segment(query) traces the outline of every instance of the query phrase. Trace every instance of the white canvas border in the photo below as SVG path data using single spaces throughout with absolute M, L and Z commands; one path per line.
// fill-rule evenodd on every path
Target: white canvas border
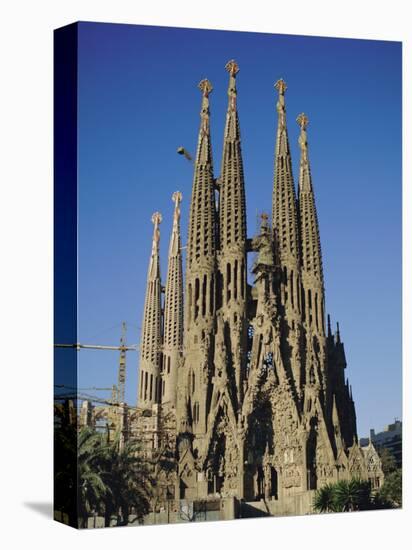
M 2 337 L 1 355 L 2 373 L 2 449 L 1 466 L 3 477 L 1 505 L 2 533 L 10 542 L 6 547 L 24 547 L 35 542 L 47 548 L 126 547 L 153 545 L 157 548 L 214 547 L 248 548 L 263 545 L 291 548 L 343 548 L 367 545 L 376 549 L 406 546 L 408 502 L 411 494 L 408 470 L 405 474 L 405 507 L 403 511 L 252 520 L 191 525 L 117 529 L 79 533 L 52 522 L 33 508 L 32 503 L 50 503 L 52 493 L 51 462 L 52 331 L 52 29 L 77 20 L 99 21 L 329 36 L 399 40 L 404 42 L 404 148 L 403 241 L 404 445 L 404 465 L 410 461 L 410 440 L 408 430 L 411 410 L 407 391 L 411 382 L 407 366 L 411 361 L 410 345 L 411 323 L 410 312 L 411 290 L 411 188 L 404 183 L 412 180 L 410 157 L 411 133 L 406 121 L 411 120 L 410 100 L 412 96 L 410 63 L 411 45 L 406 2 L 395 0 L 391 2 L 347 0 L 343 3 L 319 1 L 303 2 L 291 1 L 274 4 L 257 0 L 241 6 L 240 2 L 209 0 L 196 3 L 180 0 L 144 3 L 125 1 L 87 0 L 25 2 L 19 0 L 2 7 L 1 66 L 2 75 L 0 124 L 3 144 L 0 164 L 2 197 L 0 214 L 2 251 L 1 285 Z

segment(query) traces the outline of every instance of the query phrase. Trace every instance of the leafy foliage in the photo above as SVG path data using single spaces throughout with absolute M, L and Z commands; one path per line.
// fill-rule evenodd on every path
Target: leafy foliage
M 120 450 L 118 438 L 112 444 L 106 445 L 99 463 L 101 474 L 108 490 L 104 502 L 105 522 L 108 527 L 111 519 L 115 514 L 117 525 L 127 525 L 131 514 L 135 515 L 135 521 L 140 521 L 149 512 L 153 483 L 150 473 L 138 453 L 138 446 L 133 443 L 128 443 Z
M 379 497 L 383 500 L 391 503 L 394 507 L 398 507 L 402 506 L 402 469 L 397 469 L 387 475 L 383 485 L 379 492 Z
M 78 506 L 78 513 L 80 521 L 80 527 L 87 527 L 87 519 L 92 512 L 101 512 L 105 496 L 110 492 L 110 488 L 104 483 L 100 466 L 100 461 L 104 451 L 103 443 L 101 435 L 89 428 L 85 428 L 79 432 L 77 451 L 78 469 L 77 484 Z
M 87 520 L 93 514 L 104 515 L 106 527 L 110 525 L 113 517 L 118 525 L 126 525 L 129 521 L 129 516 L 134 514 L 134 521 L 140 521 L 149 512 L 154 482 L 148 467 L 140 457 L 138 446 L 134 443 L 127 443 L 122 446 L 118 436 L 110 443 L 104 435 L 90 428 L 84 428 L 78 431 L 76 425 L 62 419 L 55 431 L 54 453 L 55 457 L 55 508 L 69 515 L 69 523 L 74 526 L 87 527 Z
M 397 467 L 396 461 L 394 456 L 390 451 L 388 448 L 383 448 L 380 450 L 378 450 L 380 457 L 383 471 L 385 476 L 392 473 L 396 471 Z
M 380 492 L 372 494 L 370 483 L 367 481 L 354 478 L 349 480 L 341 480 L 335 483 L 326 485 L 316 491 L 314 499 L 314 507 L 315 511 L 323 513 L 334 512 L 348 512 L 364 510 L 372 510 L 388 508 L 392 507 L 391 502 Z
M 317 490 L 315 494 L 314 501 L 314 509 L 319 512 L 324 513 L 332 512 L 337 511 L 335 508 L 335 501 L 334 484 L 326 484 L 326 485 Z
M 77 489 L 76 480 L 77 474 L 76 470 L 77 458 L 77 431 L 76 426 L 69 422 L 66 409 L 57 405 L 54 412 L 55 416 L 54 445 L 54 469 L 55 473 L 54 482 L 54 508 L 68 515 L 70 525 L 77 526 Z

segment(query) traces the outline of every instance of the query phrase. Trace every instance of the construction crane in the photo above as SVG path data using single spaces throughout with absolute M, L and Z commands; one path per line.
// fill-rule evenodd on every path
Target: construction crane
M 70 344 L 55 344 L 55 348 L 70 348 L 79 351 L 82 349 L 109 350 L 119 350 L 120 352 L 118 372 L 118 379 L 117 392 L 115 386 L 113 386 L 112 393 L 112 400 L 118 403 L 124 403 L 125 399 L 126 368 L 126 351 L 138 351 L 140 347 L 136 344 L 130 345 L 126 345 L 126 335 L 127 329 L 126 322 L 122 321 L 122 329 L 120 341 L 120 346 L 101 345 L 76 343 Z

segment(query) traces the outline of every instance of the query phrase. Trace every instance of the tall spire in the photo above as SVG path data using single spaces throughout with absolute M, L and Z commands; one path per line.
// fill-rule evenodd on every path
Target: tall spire
M 163 356 L 162 375 L 163 379 L 162 384 L 162 403 L 168 403 L 173 406 L 176 404 L 176 393 L 178 361 L 182 351 L 183 339 L 183 277 L 181 248 L 180 225 L 180 203 L 182 199 L 182 194 L 178 191 L 172 194 L 172 199 L 175 205 L 173 219 L 173 225 L 169 248 L 168 266 L 168 270 L 165 294 L 164 323 L 164 335 Z
M 140 406 L 145 407 L 149 407 L 153 404 L 159 401 L 160 395 L 159 389 L 160 383 L 159 372 L 161 355 L 162 335 L 161 281 L 160 274 L 159 248 L 160 234 L 159 226 L 162 220 L 162 216 L 159 212 L 155 212 L 152 216 L 152 222 L 154 225 L 151 254 L 149 262 L 144 310 L 142 328 L 140 350 L 140 366 L 139 389 L 138 401 Z
M 202 93 L 202 101 L 197 151 L 194 167 L 194 174 L 190 207 L 189 226 L 187 245 L 184 324 L 184 351 L 185 359 L 182 378 L 187 390 L 180 395 L 186 395 L 191 412 L 194 433 L 206 434 L 207 407 L 209 403 L 207 394 L 211 377 L 212 363 L 210 352 L 213 336 L 215 317 L 217 226 L 215 196 L 215 183 L 213 173 L 212 150 L 211 146 L 209 97 L 212 90 L 212 84 L 206 79 L 200 82 L 199 87 Z M 183 398 L 178 395 L 177 414 L 179 419 L 184 407 Z
M 302 275 L 308 296 L 306 302 L 306 320 L 319 334 L 324 335 L 324 304 L 323 271 L 319 229 L 308 154 L 307 134 L 306 130 L 309 122 L 308 117 L 302 112 L 297 118 L 297 122 L 301 130 L 299 140 L 301 151 L 299 181 L 299 204 L 301 229 L 302 255 Z
M 202 92 L 201 118 L 194 174 L 189 224 L 189 231 L 187 247 L 187 261 L 189 270 L 196 264 L 207 262 L 214 257 L 216 250 L 216 215 L 214 191 L 213 167 L 210 132 L 210 119 L 209 96 L 213 89 L 209 80 L 203 79 L 198 86 Z
M 241 396 L 245 366 L 240 359 L 241 355 L 240 350 L 246 346 L 246 286 L 247 282 L 246 271 L 246 211 L 243 166 L 237 104 L 236 76 L 239 71 L 238 63 L 231 59 L 224 67 L 229 74 L 228 97 L 228 103 L 224 135 L 221 174 L 219 180 L 219 242 L 220 248 L 218 258 L 219 277 L 218 298 L 218 308 L 222 308 L 222 318 L 230 334 L 230 349 L 236 360 L 232 357 L 228 360 L 234 364 L 234 385 L 231 389 L 233 394 L 239 400 Z
M 238 248 L 244 254 L 244 250 L 246 238 L 246 214 L 244 180 L 239 123 L 237 108 L 236 74 L 240 71 L 236 61 L 232 60 L 227 63 L 225 67 L 229 74 L 228 103 L 224 136 L 222 163 L 219 189 L 220 193 L 219 210 L 220 244 L 222 249 Z
M 275 153 L 275 164 L 272 205 L 272 220 L 276 259 L 280 269 L 280 299 L 284 307 L 290 353 L 289 358 L 285 357 L 286 362 L 291 361 L 293 357 L 300 354 L 300 344 L 299 328 L 301 321 L 301 309 L 300 245 L 296 195 L 292 171 L 292 163 L 289 145 L 286 121 L 285 92 L 287 88 L 285 81 L 281 79 L 275 83 L 275 87 L 278 92 L 277 110 L 278 116 L 278 122 Z M 295 386 L 299 394 L 301 383 L 301 366 L 294 360 L 291 364 Z
M 275 87 L 278 91 L 278 103 L 277 101 L 278 123 L 275 156 L 275 171 L 273 191 L 272 211 L 273 225 L 277 242 L 278 253 L 282 264 L 295 263 L 299 262 L 299 247 L 296 197 L 293 179 L 291 157 L 288 138 L 286 122 L 285 92 L 287 88 L 285 81 L 281 79 L 275 83 Z
M 341 343 L 340 330 L 339 326 L 339 322 L 337 322 L 336 339 L 336 343 Z

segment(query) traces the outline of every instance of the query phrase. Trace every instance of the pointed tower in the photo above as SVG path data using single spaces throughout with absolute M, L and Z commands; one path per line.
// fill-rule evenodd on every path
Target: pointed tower
M 247 338 L 246 315 L 246 286 L 247 282 L 246 273 L 247 266 L 246 257 L 246 211 L 244 181 L 240 133 L 237 106 L 236 76 L 239 70 L 237 63 L 233 59 L 226 64 L 225 68 L 229 74 L 228 99 L 228 104 L 224 134 L 222 163 L 219 181 L 219 242 L 220 248 L 218 254 L 218 308 L 221 312 L 223 325 L 229 338 L 229 374 L 233 375 L 235 388 L 232 388 L 237 404 L 241 399 L 245 366 L 244 362 L 245 354 L 241 351 L 246 349 Z
M 178 191 L 173 194 L 172 199 L 175 205 L 174 212 L 172 233 L 169 246 L 168 269 L 167 279 L 165 293 L 164 326 L 163 356 L 162 365 L 162 391 L 161 402 L 174 407 L 176 404 L 177 374 L 179 359 L 182 353 L 183 339 L 183 279 L 181 245 L 180 228 L 180 203 L 182 199 L 182 194 Z
M 210 134 L 210 125 L 209 96 L 212 90 L 212 84 L 207 80 L 202 80 L 199 85 L 202 95 L 201 117 L 191 199 L 187 248 L 185 307 L 184 322 L 185 329 L 184 338 L 184 382 L 188 387 L 187 398 L 191 413 L 194 434 L 205 434 L 208 405 L 210 399 L 210 384 L 212 363 L 213 337 L 215 318 L 216 252 L 217 229 L 214 180 Z M 178 403 L 178 417 L 182 411 L 183 404 Z
M 160 274 L 159 249 L 160 232 L 159 228 L 162 218 L 161 213 L 155 212 L 152 216 L 152 222 L 154 226 L 151 255 L 149 263 L 145 301 L 141 335 L 140 354 L 140 369 L 138 402 L 140 407 L 149 408 L 160 400 L 160 372 L 162 337 L 161 281 Z
M 296 119 L 301 129 L 299 143 L 301 150 L 299 184 L 299 204 L 300 226 L 302 253 L 302 281 L 305 299 L 303 316 L 307 327 L 315 334 L 322 338 L 325 336 L 324 317 L 324 289 L 322 259 L 318 222 L 309 161 L 306 129 L 308 124 L 308 117 L 302 112 Z
M 280 298 L 284 308 L 287 326 L 288 344 L 291 349 L 290 356 L 291 369 L 297 390 L 299 391 L 301 380 L 301 366 L 299 362 L 293 360 L 294 356 L 299 354 L 300 342 L 301 305 L 300 254 L 300 247 L 297 204 L 292 169 L 292 164 L 286 122 L 285 92 L 287 88 L 285 81 L 281 79 L 276 82 L 275 87 L 278 91 L 278 100 L 277 104 L 278 122 L 275 155 L 275 167 L 272 206 L 272 215 L 276 257 L 281 271 L 280 284 Z
M 332 399 L 336 401 L 337 411 L 339 419 L 342 438 L 348 448 L 352 445 L 352 441 L 357 438 L 356 415 L 355 408 L 348 380 L 345 377 L 345 370 L 347 366 L 344 345 L 341 339 L 339 323 L 337 323 L 336 334 L 328 336 L 327 342 L 328 356 L 327 364 L 328 368 L 328 392 Z M 328 334 L 330 327 L 328 322 Z

